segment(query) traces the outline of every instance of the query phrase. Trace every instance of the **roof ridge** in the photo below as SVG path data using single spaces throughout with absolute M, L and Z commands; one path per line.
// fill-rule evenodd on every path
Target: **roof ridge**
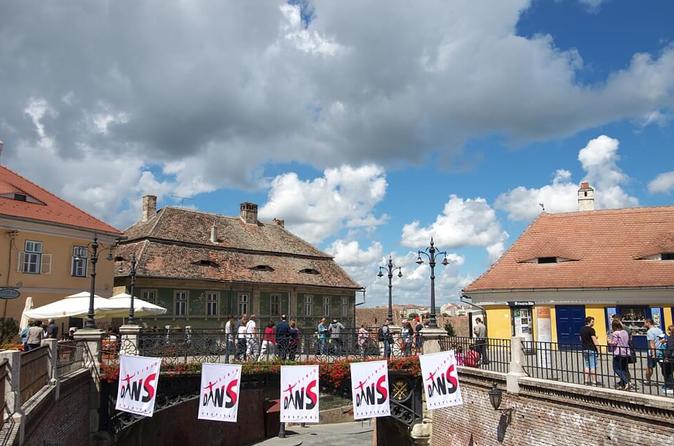
M 20 174 L 1 163 L 0 168 L 4 169 L 25 181 L 30 185 L 35 187 L 46 194 L 55 199 L 63 202 L 81 212 L 87 216 L 91 218 L 97 222 L 109 227 L 109 228 L 113 230 L 108 232 L 116 232 L 120 234 L 122 233 L 122 231 L 88 213 L 88 212 L 81 209 L 77 206 L 65 199 L 58 196 Z M 17 189 L 24 190 L 14 185 Z M 42 202 L 44 200 L 40 200 L 36 197 L 32 197 L 37 199 Z
M 606 208 L 587 211 L 573 211 L 550 213 L 545 214 L 551 217 L 559 217 L 579 215 L 585 215 L 619 213 L 641 213 L 653 211 L 674 211 L 674 205 L 666 206 L 644 206 L 621 208 Z

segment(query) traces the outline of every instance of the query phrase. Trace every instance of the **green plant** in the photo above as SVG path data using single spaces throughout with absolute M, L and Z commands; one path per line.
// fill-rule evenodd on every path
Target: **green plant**
M 456 334 L 453 325 L 452 326 L 451 322 L 446 322 L 444 326 L 444 329 L 447 331 L 448 335 L 448 336 L 452 337 L 456 336 Z
M 4 318 L 0 320 L 0 344 L 8 343 L 15 339 L 19 333 L 19 324 L 15 319 L 11 318 Z

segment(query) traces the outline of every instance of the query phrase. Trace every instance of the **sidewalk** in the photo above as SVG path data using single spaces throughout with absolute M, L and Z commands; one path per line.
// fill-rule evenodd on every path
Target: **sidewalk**
M 368 446 L 372 444 L 372 434 L 373 426 L 368 419 L 361 422 L 355 422 L 332 424 L 317 425 L 307 424 L 305 428 L 298 425 L 294 425 L 286 429 L 286 438 L 272 438 L 256 444 L 256 446 L 296 446 L 300 445 L 319 446 Z

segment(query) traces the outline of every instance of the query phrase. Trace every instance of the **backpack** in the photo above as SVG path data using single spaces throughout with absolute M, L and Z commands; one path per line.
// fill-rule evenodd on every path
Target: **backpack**
M 378 340 L 380 341 L 384 341 L 385 339 L 385 338 L 382 326 L 378 330 Z

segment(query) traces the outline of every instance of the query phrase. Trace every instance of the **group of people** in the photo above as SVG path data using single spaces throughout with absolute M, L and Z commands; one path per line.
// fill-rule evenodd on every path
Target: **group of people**
M 400 344 L 401 353 L 405 356 L 411 355 L 413 346 L 417 352 L 421 351 L 423 343 L 422 333 L 423 325 L 419 319 L 413 319 L 411 320 L 403 319 L 401 323 Z M 390 359 L 395 342 L 394 336 L 390 326 L 392 321 L 387 318 L 379 329 L 377 337 L 379 342 L 383 343 L 383 352 L 386 359 Z M 364 349 L 369 335 L 363 324 L 359 331 L 358 343 L 361 349 Z
M 300 347 L 301 335 L 295 319 L 288 321 L 286 315 L 282 315 L 278 322 L 269 322 L 263 330 L 261 338 L 258 338 L 257 318 L 255 314 L 248 315 L 244 314 L 237 320 L 232 316 L 228 317 L 225 327 L 226 346 L 225 351 L 225 361 L 229 363 L 231 355 L 236 361 L 259 360 L 266 360 L 273 356 L 277 356 L 282 360 L 294 360 Z
M 29 321 L 28 326 L 21 330 L 19 335 L 24 351 L 28 351 L 39 348 L 43 339 L 58 339 L 58 328 L 53 319 L 49 319 L 48 323 L 46 324 L 39 320 L 33 320 Z
M 662 389 L 667 394 L 674 393 L 674 324 L 667 327 L 668 336 L 656 325 L 652 319 L 646 319 L 643 325 L 646 329 L 647 351 L 644 385 L 650 386 L 653 375 L 658 365 L 662 374 L 664 383 Z M 611 331 L 608 336 L 609 351 L 612 355 L 612 364 L 614 373 L 617 377 L 616 388 L 620 390 L 635 390 L 636 386 L 631 378 L 629 364 L 637 362 L 636 353 L 629 330 L 624 325 L 619 315 L 614 315 L 611 324 Z M 600 386 L 604 384 L 597 379 L 597 363 L 600 350 L 600 346 L 594 327 L 594 317 L 586 317 L 584 326 L 580 331 L 580 338 L 583 351 L 585 384 Z

